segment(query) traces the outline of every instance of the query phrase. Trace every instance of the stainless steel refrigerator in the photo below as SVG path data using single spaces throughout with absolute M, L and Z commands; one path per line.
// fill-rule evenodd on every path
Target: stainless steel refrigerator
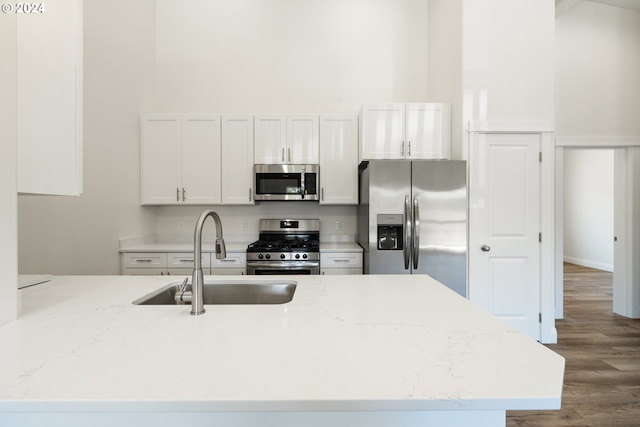
M 364 274 L 427 274 L 463 296 L 467 296 L 467 186 L 466 161 L 432 160 L 374 160 L 361 163 L 359 177 L 358 242 L 364 249 Z

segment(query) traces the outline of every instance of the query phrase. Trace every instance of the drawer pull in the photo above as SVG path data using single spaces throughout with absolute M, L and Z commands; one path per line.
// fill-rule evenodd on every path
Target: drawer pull
M 180 259 L 179 262 L 184 263 L 192 263 L 194 262 L 193 258 L 189 259 Z
M 219 261 L 226 262 L 236 262 L 239 260 L 235 259 L 223 259 Z
M 337 262 L 350 262 L 350 259 L 335 259 L 332 261 Z
M 136 259 L 135 262 L 140 263 L 150 263 L 153 261 L 150 259 Z

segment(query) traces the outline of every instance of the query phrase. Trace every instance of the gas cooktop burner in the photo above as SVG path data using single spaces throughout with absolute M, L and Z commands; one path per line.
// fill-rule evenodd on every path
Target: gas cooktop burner
M 265 252 L 274 251 L 281 252 L 294 251 L 319 252 L 319 244 L 318 240 L 303 240 L 291 239 L 269 240 L 262 240 L 262 239 L 250 244 L 247 250 L 250 252 Z

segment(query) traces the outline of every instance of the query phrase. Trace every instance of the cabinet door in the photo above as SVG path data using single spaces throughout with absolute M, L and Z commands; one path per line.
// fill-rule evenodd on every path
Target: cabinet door
M 181 201 L 188 204 L 221 204 L 221 168 L 220 117 L 215 115 L 193 115 L 183 117 L 182 124 L 182 135 L 181 166 L 182 174 Z
M 180 202 L 181 196 L 181 117 L 177 115 L 143 115 L 141 119 L 141 178 L 142 182 L 141 199 L 141 204 L 175 204 Z
M 19 77 L 17 83 L 17 191 L 25 193 L 64 195 L 79 195 L 83 192 L 82 183 L 82 44 L 83 28 L 82 1 L 78 0 L 59 1 L 39 14 L 17 14 L 17 55 L 16 70 Z M 38 4 L 24 2 L 25 6 Z
M 254 204 L 253 195 L 253 137 L 254 133 L 253 124 L 253 116 L 222 116 L 222 156 L 223 160 L 222 165 L 222 204 Z
M 405 149 L 407 158 L 416 159 L 450 159 L 450 104 L 428 103 L 423 104 L 406 104 L 405 133 L 406 142 Z
M 320 120 L 320 181 L 321 187 L 320 204 L 358 204 L 358 119 L 356 115 L 321 115 Z
M 287 117 L 287 136 L 286 163 L 303 164 L 319 164 L 319 119 L 317 115 L 291 115 Z
M 273 164 L 288 163 L 287 159 L 286 138 L 286 115 L 258 115 L 254 117 L 255 129 L 255 146 L 254 150 L 255 156 L 255 163 L 260 164 Z
M 385 159 L 400 159 L 405 157 L 404 136 L 404 129 L 405 113 L 404 104 L 364 104 L 362 107 L 362 115 L 360 139 L 360 160 Z

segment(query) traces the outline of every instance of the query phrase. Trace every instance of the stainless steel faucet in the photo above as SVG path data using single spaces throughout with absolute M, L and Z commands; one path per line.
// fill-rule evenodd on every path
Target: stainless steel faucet
M 226 249 L 223 237 L 223 231 L 221 221 L 217 213 L 212 210 L 205 210 L 200 216 L 196 224 L 194 234 L 194 267 L 192 279 L 192 284 L 191 315 L 199 315 L 205 312 L 203 299 L 204 285 L 204 281 L 202 267 L 202 231 L 204 223 L 207 217 L 211 216 L 215 222 L 216 230 L 215 250 L 217 259 L 222 259 L 226 258 Z

